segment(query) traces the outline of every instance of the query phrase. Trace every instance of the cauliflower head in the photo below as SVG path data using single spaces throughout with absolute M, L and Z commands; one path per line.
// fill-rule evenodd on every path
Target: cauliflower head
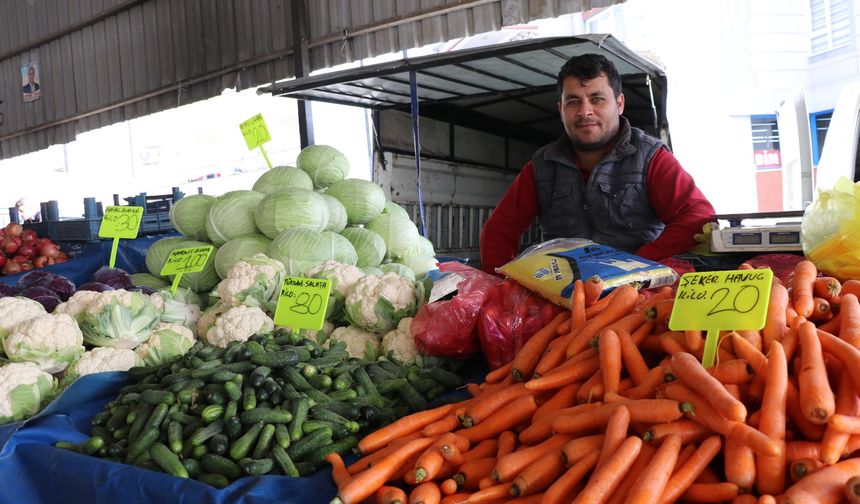
M 46 310 L 39 302 L 23 297 L 9 297 L 0 298 L 0 341 L 2 341 L 17 324 L 34 317 L 47 314 Z
M 131 368 L 142 364 L 134 351 L 130 349 L 106 347 L 98 347 L 85 352 L 77 362 L 68 367 L 66 373 L 67 377 L 76 378 L 82 376 L 101 372 L 118 371 L 127 371 Z
M 217 320 L 220 316 L 232 307 L 219 300 L 204 310 L 201 315 L 196 324 L 197 331 L 196 332 L 197 336 L 201 338 L 205 338 L 206 333 L 210 328 L 214 326 Z
M 344 320 L 343 307 L 347 295 L 352 288 L 365 274 L 361 269 L 353 265 L 345 264 L 340 263 L 334 260 L 328 260 L 306 271 L 305 276 L 312 278 L 329 279 L 332 283 L 332 287 L 327 308 L 326 319 L 331 319 L 339 321 Z
M 148 340 L 135 349 L 135 353 L 145 366 L 153 366 L 161 364 L 177 356 L 184 355 L 194 344 L 196 340 L 192 331 L 183 325 L 167 323 L 161 323 L 156 327 Z
M 419 353 L 411 333 L 411 329 L 412 317 L 407 317 L 400 320 L 396 329 L 389 332 L 384 335 L 381 342 L 381 353 L 385 356 L 398 362 L 405 364 L 410 364 L 414 362 Z
M 380 338 L 378 334 L 363 329 L 355 326 L 337 327 L 330 335 L 328 341 L 328 346 L 341 341 L 346 343 L 347 351 L 351 357 L 359 358 L 372 361 L 378 358 Z
M 36 414 L 49 401 L 56 391 L 56 380 L 49 374 L 41 370 L 34 362 L 13 362 L 0 366 L 0 423 L 22 420 Z
M 52 313 L 55 314 L 67 314 L 77 319 L 87 308 L 87 307 L 99 297 L 100 293 L 95 291 L 81 290 L 76 292 L 65 302 L 59 304 Z
M 225 349 L 230 341 L 245 341 L 255 334 L 272 332 L 274 328 L 274 322 L 260 307 L 236 306 L 229 309 L 218 317 L 213 326 L 209 328 L 205 334 L 205 339 L 208 343 Z
M 413 282 L 394 273 L 386 273 L 380 276 L 365 276 L 358 280 L 348 294 L 345 304 L 346 318 L 350 324 L 372 332 L 383 333 L 394 329 L 400 320 L 406 317 L 414 316 L 417 306 L 417 298 Z
M 55 315 L 43 314 L 17 324 L 3 342 L 3 346 L 8 357 L 14 362 L 34 362 L 41 370 L 51 374 L 63 371 L 83 354 L 84 350 L 82 333 L 74 319 L 69 314 L 61 314 Z
M 170 289 L 162 289 L 157 292 L 150 295 L 150 299 L 153 303 L 160 315 L 160 321 L 164 323 L 180 324 L 186 327 L 196 336 L 197 327 L 197 323 L 202 313 L 201 307 L 202 301 L 199 295 L 191 289 L 179 287 L 174 294 Z
M 282 262 L 262 254 L 257 254 L 240 261 L 233 265 L 228 274 L 217 286 L 218 295 L 228 306 L 241 306 L 259 307 L 268 313 L 273 314 L 277 304 L 286 271 Z
M 78 320 L 85 342 L 95 346 L 103 346 L 131 350 L 148 339 L 154 327 L 160 322 L 159 313 L 149 296 L 139 292 L 133 292 L 119 289 L 99 293 L 80 315 Z

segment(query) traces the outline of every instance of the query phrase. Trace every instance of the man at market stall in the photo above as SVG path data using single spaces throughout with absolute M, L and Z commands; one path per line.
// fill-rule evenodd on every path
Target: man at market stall
M 657 261 L 687 251 L 695 244 L 694 236 L 716 212 L 690 176 L 661 141 L 630 125 L 623 115 L 625 101 L 619 74 L 613 63 L 601 55 L 586 54 L 571 58 L 561 68 L 557 81 L 559 96 L 558 109 L 566 134 L 538 150 L 513 182 L 484 226 L 480 239 L 480 255 L 483 269 L 491 273 L 518 255 L 523 234 L 538 217 L 543 240 L 562 237 L 585 238 Z

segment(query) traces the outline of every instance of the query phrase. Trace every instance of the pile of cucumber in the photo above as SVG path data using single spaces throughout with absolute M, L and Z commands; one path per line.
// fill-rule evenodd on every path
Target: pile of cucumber
M 347 455 L 365 433 L 405 415 L 435 405 L 442 394 L 462 384 L 458 374 L 442 367 L 420 368 L 383 360 L 371 362 L 349 357 L 342 342 L 327 348 L 286 331 L 256 336 L 245 342 L 232 342 L 225 350 L 198 341 L 187 354 L 159 366 L 133 368 L 128 372 L 132 383 L 120 390 L 117 398 L 92 418 L 92 437 L 79 444 L 59 441 L 55 446 L 184 477 L 191 477 L 220 488 L 246 475 L 280 474 L 295 477 L 311 474 L 324 465 L 324 457 L 332 451 Z

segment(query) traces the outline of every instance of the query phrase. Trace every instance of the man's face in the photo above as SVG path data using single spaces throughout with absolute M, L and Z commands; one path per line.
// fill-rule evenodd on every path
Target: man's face
M 35 81 L 35 70 L 32 66 L 28 68 L 28 74 L 29 82 L 31 82 L 31 83 Z
M 602 148 L 613 139 L 619 128 L 619 118 L 624 108 L 624 97 L 622 93 L 616 98 L 605 74 L 601 73 L 598 77 L 585 81 L 575 77 L 567 77 L 563 82 L 563 89 L 558 108 L 566 132 L 575 147 L 580 150 L 597 150 Z

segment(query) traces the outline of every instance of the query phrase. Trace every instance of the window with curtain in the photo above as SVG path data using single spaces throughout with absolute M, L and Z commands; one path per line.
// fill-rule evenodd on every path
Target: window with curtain
M 854 37 L 853 33 L 851 0 L 810 0 L 811 14 L 811 54 L 815 55 L 850 45 Z

